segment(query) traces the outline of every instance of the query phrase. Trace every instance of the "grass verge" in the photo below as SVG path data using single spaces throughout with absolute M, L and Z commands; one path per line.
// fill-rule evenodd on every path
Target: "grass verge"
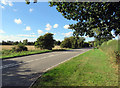
M 99 48 L 105 53 L 111 57 L 112 61 L 117 63 L 117 65 L 120 61 L 120 40 L 110 40 L 108 41 L 103 43 Z
M 32 51 L 28 51 L 16 52 L 11 53 L 7 55 L 2 55 L 0 58 L 5 59 L 16 57 L 26 56 L 31 55 L 43 53 L 50 52 L 53 50 L 34 50 Z M 8 50 L 7 52 L 9 52 Z M 5 50 L 5 52 L 6 52 L 6 51 Z
M 15 57 L 19 57 L 31 55 L 45 53 L 55 51 L 60 51 L 69 50 L 67 49 L 54 49 L 52 50 L 35 50 L 27 51 L 17 52 L 13 52 L 10 50 L 1 51 L 0 53 L 2 53 L 2 56 L 1 54 L 0 59 L 7 59 Z
M 41 88 L 47 86 L 118 86 L 118 77 L 117 72 L 112 66 L 109 61 L 109 57 L 101 51 L 98 49 L 94 49 L 96 50 L 91 50 L 78 56 L 52 69 L 42 75 L 41 78 L 38 79 L 32 87 L 33 88 Z

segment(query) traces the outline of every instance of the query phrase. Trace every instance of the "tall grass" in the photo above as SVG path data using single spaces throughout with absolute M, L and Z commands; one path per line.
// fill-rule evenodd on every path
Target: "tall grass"
M 120 51 L 120 40 L 110 40 L 108 41 L 103 43 L 100 47 L 100 49 L 108 55 L 113 58 L 119 59 Z M 118 54 L 118 58 L 117 56 Z
M 3 59 L 15 57 L 22 56 L 30 55 L 43 53 L 47 52 L 51 52 L 53 50 L 37 50 L 25 51 L 17 52 L 10 50 L 3 50 L 5 51 L 0 51 L 0 52 L 2 55 L 1 57 L 0 55 L 0 60 L 2 58 Z

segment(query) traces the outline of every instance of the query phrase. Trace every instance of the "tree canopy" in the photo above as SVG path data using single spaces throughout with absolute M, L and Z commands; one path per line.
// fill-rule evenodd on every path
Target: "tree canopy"
M 38 48 L 43 49 L 47 49 L 51 50 L 52 48 L 53 46 L 54 48 L 54 43 L 53 34 L 49 33 L 47 33 L 44 35 L 39 37 L 35 43 L 35 46 Z
M 62 48 L 75 48 L 73 49 L 78 48 L 79 48 L 83 47 L 85 39 L 84 37 L 77 37 L 77 38 L 74 36 L 70 36 L 72 37 L 66 37 L 62 42 L 60 45 Z
M 76 37 L 80 35 L 80 36 L 84 36 L 94 37 L 98 39 L 99 40 L 104 39 L 108 40 L 113 38 L 119 34 L 120 32 L 120 2 L 76 2 L 78 1 L 74 2 L 67 2 L 67 0 L 53 0 L 48 3 L 50 3 L 50 7 L 56 6 L 57 11 L 61 13 L 66 19 L 71 20 L 77 21 L 77 23 L 75 24 L 70 24 L 69 30 L 70 29 L 71 29 L 75 30 L 73 34 L 74 35 L 76 35 Z M 29 0 L 26 0 L 27 5 L 28 4 L 30 3 Z M 114 31 L 114 36 L 111 33 L 111 31 Z M 37 1 L 38 0 L 34 0 L 35 4 Z
M 77 21 L 77 23 L 75 24 L 70 24 L 69 30 L 70 29 L 76 30 L 74 32 L 74 34 L 78 36 L 79 35 L 83 36 L 84 35 L 91 37 L 96 37 L 98 39 L 104 38 L 108 38 L 109 36 L 110 40 L 113 36 L 111 33 L 112 30 L 114 30 L 116 37 L 120 32 L 120 3 L 118 2 L 48 2 L 50 3 L 50 7 L 56 6 L 57 11 L 61 13 L 66 19 L 71 20 Z

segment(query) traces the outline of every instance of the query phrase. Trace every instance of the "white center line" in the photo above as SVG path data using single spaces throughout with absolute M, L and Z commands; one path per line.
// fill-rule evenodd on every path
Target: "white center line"
M 9 64 L 2 66 L 0 66 L 0 69 L 2 69 L 15 66 L 22 64 L 29 63 L 35 61 L 40 60 L 51 57 L 60 55 L 68 53 L 69 52 L 62 52 L 64 53 L 53 55 L 49 55 L 48 57 L 44 57 L 40 59 L 39 58 L 37 59 L 27 61 L 18 63 L 16 65 L 15 63 Z M 13 60 L 14 60 L 14 59 L 13 58 Z

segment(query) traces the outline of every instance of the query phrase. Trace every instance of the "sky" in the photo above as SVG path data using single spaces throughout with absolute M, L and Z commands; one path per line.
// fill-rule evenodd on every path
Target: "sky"
M 0 41 L 4 40 L 5 41 L 9 40 L 12 41 L 23 41 L 24 39 L 28 39 L 28 41 L 36 41 L 36 40 L 39 36 L 44 35 L 44 34 L 49 32 L 54 34 L 53 36 L 55 40 L 60 40 L 60 41 L 64 40 L 65 37 L 69 37 L 72 36 L 73 32 L 73 30 L 69 29 L 68 30 L 69 24 L 73 24 L 77 22 L 76 21 L 70 20 L 68 20 L 62 16 L 62 14 L 57 11 L 56 8 L 57 7 L 50 7 L 48 2 L 45 2 L 31 3 L 28 5 L 24 2 L 5 2 L 5 0 L 1 0 L 0 3 L 0 14 L 2 21 L 0 22 L 2 22 L 0 26 Z M 90 38 L 85 36 L 86 41 L 93 41 L 94 39 L 95 38 Z

